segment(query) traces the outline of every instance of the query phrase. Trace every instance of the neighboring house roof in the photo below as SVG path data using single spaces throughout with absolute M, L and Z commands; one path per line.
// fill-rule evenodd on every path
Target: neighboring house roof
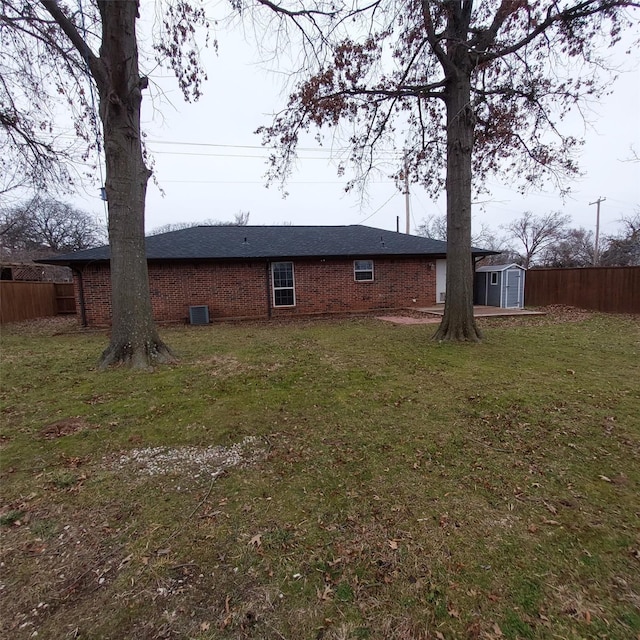
M 345 226 L 198 226 L 146 237 L 147 260 L 205 260 L 268 259 L 328 257 L 399 256 L 418 256 L 446 257 L 446 242 L 358 225 Z M 45 263 L 72 265 L 109 260 L 110 252 L 108 246 L 104 246 L 40 260 Z M 472 253 L 477 256 L 492 255 L 496 253 L 472 247 Z
M 510 264 L 493 265 L 489 265 L 480 267 L 475 270 L 478 272 L 495 272 L 504 271 L 508 269 L 515 268 L 523 270 L 527 270 L 524 267 L 515 263 L 508 263 Z

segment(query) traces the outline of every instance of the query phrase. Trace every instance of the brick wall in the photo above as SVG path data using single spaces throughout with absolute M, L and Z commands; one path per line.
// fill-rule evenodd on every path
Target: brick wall
M 190 263 L 183 262 L 149 263 L 150 290 L 155 320 L 161 322 L 187 322 L 191 305 L 209 305 L 210 319 L 241 318 L 262 318 L 277 317 L 331 313 L 365 312 L 370 310 L 428 306 L 436 304 L 435 261 L 424 258 L 382 258 L 374 260 L 374 282 L 354 281 L 353 259 L 293 260 L 294 268 L 296 306 L 273 308 L 271 285 L 266 262 Z M 108 268 L 104 265 L 90 265 L 82 271 L 87 326 L 105 326 L 110 324 L 110 285 Z M 77 282 L 75 289 L 78 296 L 80 289 Z
M 111 308 L 110 291 L 111 291 L 108 266 L 93 264 L 82 268 L 82 282 L 79 281 L 77 272 L 74 268 L 73 274 L 74 288 L 76 299 L 76 307 L 79 311 L 78 320 L 82 322 L 83 311 L 86 316 L 87 326 L 106 326 L 110 324 Z M 84 297 L 84 307 L 82 299 Z

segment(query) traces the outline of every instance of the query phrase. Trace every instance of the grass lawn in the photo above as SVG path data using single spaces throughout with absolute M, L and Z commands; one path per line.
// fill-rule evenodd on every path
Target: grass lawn
M 146 373 L 93 369 L 106 335 L 71 329 L 60 332 L 60 323 L 2 327 L 1 357 L 0 638 L 347 640 L 401 640 L 471 638 L 640 639 L 640 318 L 594 314 L 558 315 L 555 311 L 548 317 L 483 320 L 485 339 L 481 346 L 431 343 L 434 325 L 396 326 L 371 318 L 165 328 L 161 334 L 181 357 L 180 365 Z

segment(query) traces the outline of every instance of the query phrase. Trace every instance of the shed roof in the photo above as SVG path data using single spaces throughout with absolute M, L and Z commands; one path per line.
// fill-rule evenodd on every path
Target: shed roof
M 475 270 L 478 272 L 495 272 L 504 271 L 511 268 L 516 268 L 525 271 L 526 269 L 522 266 L 515 263 L 511 263 L 507 264 L 495 265 L 490 265 L 479 267 Z
M 445 257 L 447 242 L 359 225 L 344 226 L 198 226 L 146 237 L 147 260 L 213 260 L 306 258 L 319 257 L 412 256 Z M 110 252 L 108 245 L 41 260 L 47 263 L 70 265 L 109 260 Z M 472 247 L 472 253 L 477 256 L 490 255 L 494 252 Z

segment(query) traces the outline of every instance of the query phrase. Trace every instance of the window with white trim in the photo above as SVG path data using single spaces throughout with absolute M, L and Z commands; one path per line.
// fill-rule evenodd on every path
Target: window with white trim
M 276 262 L 272 264 L 272 275 L 273 301 L 274 307 L 295 306 L 295 290 L 293 262 Z
M 354 279 L 357 281 L 374 281 L 374 267 L 373 260 L 354 260 Z
M 497 285 L 498 283 L 498 272 L 491 272 L 490 284 L 493 285 Z

